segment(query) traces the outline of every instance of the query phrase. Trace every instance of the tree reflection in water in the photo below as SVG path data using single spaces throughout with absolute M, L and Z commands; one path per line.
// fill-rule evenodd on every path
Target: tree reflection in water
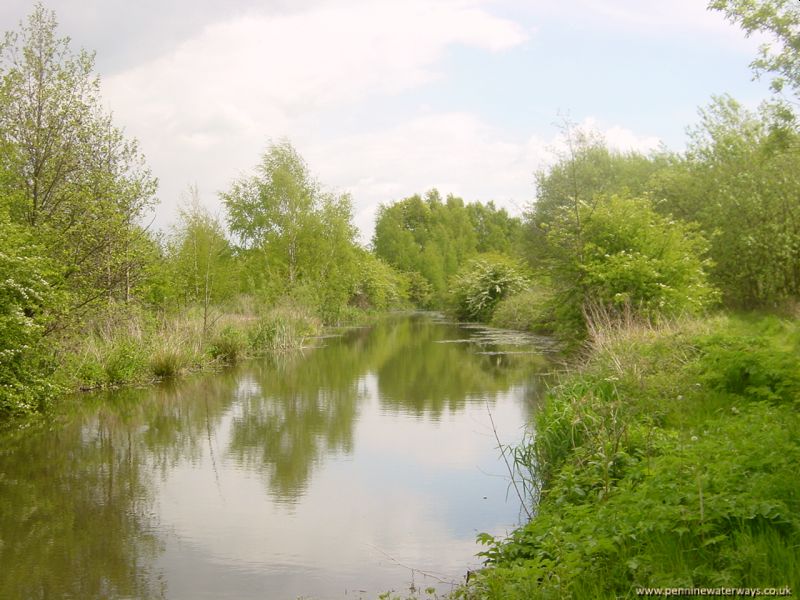
M 540 354 L 504 354 L 498 343 L 464 341 L 476 331 L 432 322 L 424 317 L 386 321 L 370 328 L 346 330 L 341 337 L 322 339 L 326 347 L 268 360 L 253 361 L 233 370 L 145 390 L 127 389 L 75 398 L 71 410 L 49 425 L 1 435 L 0 447 L 0 598 L 161 598 L 166 596 L 164 577 L 154 566 L 163 548 L 155 504 L 156 482 L 165 480 L 178 466 L 209 460 L 215 472 L 230 461 L 235 468 L 259 473 L 272 500 L 289 505 L 302 499 L 315 470 L 328 456 L 353 453 L 355 425 L 364 402 L 378 402 L 382 410 L 437 420 L 445 413 L 461 411 L 469 402 L 490 402 L 516 385 L 530 385 L 533 374 L 541 371 L 544 360 Z

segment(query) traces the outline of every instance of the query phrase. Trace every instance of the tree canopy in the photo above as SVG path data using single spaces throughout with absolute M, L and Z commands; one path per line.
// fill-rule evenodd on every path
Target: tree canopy
M 9 32 L 0 51 L 0 195 L 12 222 L 35 229 L 50 257 L 61 267 L 59 281 L 54 283 L 73 293 L 72 309 L 77 310 L 112 294 L 128 296 L 136 263 L 133 248 L 143 234 L 139 222 L 145 211 L 153 205 L 156 183 L 134 141 L 126 138 L 103 109 L 99 92 L 99 80 L 94 74 L 94 56 L 86 51 L 72 52 L 69 38 L 57 36 L 57 24 L 54 13 L 37 4 L 19 32 Z
M 222 196 L 228 213 L 228 226 L 238 241 L 243 252 L 249 256 L 249 267 L 259 288 L 272 299 L 286 293 L 299 295 L 326 311 L 334 311 L 346 304 L 354 290 L 356 277 L 355 228 L 352 224 L 352 202 L 348 195 L 324 191 L 310 173 L 307 164 L 288 141 L 269 145 L 253 175 L 236 180 Z
M 787 85 L 794 90 L 795 95 L 800 95 L 800 6 L 796 0 L 711 0 L 708 8 L 723 12 L 728 20 L 740 26 L 748 36 L 758 32 L 768 35 L 772 40 L 761 46 L 759 56 L 751 64 L 758 75 L 768 72 L 773 73 L 772 88 L 780 93 Z
M 485 204 L 475 203 L 465 204 L 462 199 L 451 195 L 444 200 L 435 188 L 422 197 L 415 195 L 388 205 L 381 206 L 377 215 L 375 232 L 372 243 L 376 254 L 399 270 L 411 274 L 411 298 L 423 306 L 431 302 L 440 305 L 447 300 L 449 281 L 469 258 L 480 252 L 517 253 L 521 235 L 521 225 L 519 219 L 512 217 L 503 209 L 499 209 L 492 203 Z

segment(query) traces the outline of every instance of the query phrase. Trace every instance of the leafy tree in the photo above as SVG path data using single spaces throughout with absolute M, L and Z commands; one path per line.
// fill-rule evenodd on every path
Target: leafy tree
M 384 261 L 366 250 L 359 250 L 358 273 L 356 288 L 350 300 L 351 304 L 364 308 L 373 308 L 381 310 L 402 306 L 408 298 L 408 292 L 409 282 L 407 277 L 400 273 Z
M 660 315 L 696 311 L 714 300 L 714 292 L 705 277 L 712 264 L 704 259 L 708 244 L 695 228 L 671 217 L 669 207 L 661 206 L 665 213 L 659 214 L 650 200 L 651 190 L 669 180 L 665 173 L 674 174 L 681 158 L 663 153 L 647 157 L 636 153 L 622 154 L 610 151 L 600 138 L 566 127 L 568 151 L 551 169 L 537 174 L 537 201 L 527 215 L 533 263 L 554 288 L 552 311 L 556 319 L 556 327 L 570 337 L 584 328 L 586 310 L 634 310 L 649 318 L 656 318 Z M 685 213 L 692 214 L 693 207 L 678 203 Z
M 659 209 L 698 222 L 711 240 L 711 257 L 716 265 L 712 272 L 712 278 L 728 304 L 750 308 L 775 305 L 789 298 L 800 296 L 800 177 L 800 157 L 796 149 L 800 142 L 797 126 L 781 105 L 764 105 L 757 114 L 747 110 L 731 98 L 726 96 L 713 99 L 712 105 L 701 111 L 701 122 L 690 131 L 690 143 L 686 157 L 670 171 L 665 172 L 654 187 L 654 197 L 659 199 Z
M 521 227 L 518 219 L 510 217 L 504 210 L 498 210 L 493 203 L 482 205 L 477 203 L 467 204 L 460 198 L 449 196 L 444 200 L 435 188 L 424 196 L 414 195 L 379 209 L 373 243 L 376 254 L 398 270 L 408 273 L 411 278 L 411 296 L 423 306 L 442 305 L 447 300 L 449 281 L 469 258 L 481 251 L 511 252 L 515 247 Z
M 710 9 L 723 12 L 728 20 L 740 26 L 748 36 L 754 33 L 765 33 L 772 37 L 773 42 L 761 45 L 759 57 L 751 64 L 758 76 L 768 71 L 776 75 L 771 84 L 773 89 L 778 92 L 782 91 L 787 84 L 794 89 L 796 95 L 800 95 L 800 7 L 796 0 L 712 0 L 708 5 Z
M 245 248 L 269 248 L 290 283 L 294 283 L 298 275 L 300 246 L 301 237 L 312 225 L 314 211 L 318 202 L 318 186 L 312 178 L 304 161 L 288 142 L 270 145 L 256 169 L 257 175 L 235 181 L 229 191 L 222 194 L 228 213 L 229 227 L 238 237 Z
M 58 285 L 73 293 L 71 312 L 90 306 L 95 300 L 115 294 L 129 297 L 136 260 L 133 250 L 142 233 L 137 221 L 153 201 L 156 184 L 134 142 L 127 140 L 103 110 L 99 94 L 99 80 L 93 73 L 93 55 L 83 51 L 72 53 L 68 38 L 57 38 L 55 16 L 38 3 L 19 31 L 8 33 L 0 52 L 0 164 L 2 192 L 10 204 L 9 216 L 13 222 L 35 229 L 49 256 L 60 269 Z
M 264 154 L 255 175 L 237 180 L 222 196 L 228 212 L 228 225 L 239 241 L 245 255 L 249 255 L 249 268 L 263 272 L 261 277 L 256 273 L 251 279 L 273 298 L 288 292 L 330 313 L 335 313 L 351 296 L 356 275 L 355 229 L 351 222 L 352 204 L 349 196 L 324 192 L 310 173 L 305 162 L 287 141 L 270 145 Z
M 52 291 L 46 280 L 51 268 L 48 262 L 42 255 L 42 249 L 36 244 L 27 230 L 10 222 L 0 205 L 0 417 L 34 411 L 55 391 L 46 381 L 40 364 L 43 353 L 40 346 L 43 334 L 48 321 L 47 312 L 54 300 Z
M 197 304 L 203 307 L 204 332 L 208 329 L 209 312 L 213 304 L 218 303 L 229 298 L 234 288 L 235 269 L 233 264 L 231 248 L 221 225 L 200 203 L 197 188 L 190 189 L 190 204 L 180 211 L 180 220 L 171 237 L 168 248 L 168 258 L 173 274 L 173 290 L 178 299 L 185 305 Z
M 580 217 L 579 206 L 594 206 L 600 198 L 613 194 L 641 196 L 649 192 L 651 179 L 670 161 L 668 155 L 662 153 L 648 157 L 636 152 L 622 153 L 609 149 L 601 136 L 593 132 L 577 129 L 567 122 L 562 130 L 568 148 L 558 162 L 548 169 L 536 172 L 536 201 L 526 214 L 528 255 L 534 263 L 547 253 L 546 233 L 549 225 L 558 213 L 566 209 L 570 209 L 580 237 Z
M 465 205 L 473 229 L 477 238 L 476 250 L 480 253 L 495 253 L 511 255 L 519 251 L 523 230 L 521 222 L 518 218 L 511 217 L 505 209 L 498 209 L 492 200 L 485 204 L 476 202 Z

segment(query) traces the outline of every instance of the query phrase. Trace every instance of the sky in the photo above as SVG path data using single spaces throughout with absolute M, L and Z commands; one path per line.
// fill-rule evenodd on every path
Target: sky
M 559 151 L 561 125 L 567 120 L 603 134 L 611 148 L 648 152 L 662 144 L 675 151 L 685 148 L 687 128 L 698 122 L 698 109 L 725 92 L 753 109 L 769 95 L 767 81 L 754 81 L 749 65 L 764 39 L 749 39 L 719 13 L 707 11 L 703 0 L 229 0 L 51 0 L 45 5 L 56 12 L 61 34 L 71 37 L 73 49 L 95 50 L 103 97 L 116 125 L 137 141 L 160 185 L 153 226 L 169 229 L 190 185 L 197 185 L 202 203 L 214 214 L 224 215 L 219 196 L 236 178 L 249 175 L 270 142 L 289 139 L 327 190 L 351 194 L 362 243 L 370 242 L 377 207 L 432 188 L 473 201 L 490 201 L 518 215 L 535 200 L 534 173 L 552 163 Z M 1 30 L 14 30 L 34 5 L 30 0 L 5 0 L 0 6 Z

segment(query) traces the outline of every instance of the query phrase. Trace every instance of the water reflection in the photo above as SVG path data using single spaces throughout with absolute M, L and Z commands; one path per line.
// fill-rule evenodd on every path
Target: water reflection
M 164 598 L 162 583 L 153 569 L 153 562 L 161 547 L 150 514 L 152 499 L 143 464 L 140 443 L 134 433 L 120 428 L 115 414 L 99 413 L 95 418 L 84 422 L 76 421 L 57 428 L 34 431 L 29 430 L 3 435 L 0 454 L 0 597 L 11 599 L 84 598 Z
M 239 369 L 145 390 L 126 390 L 78 398 L 55 426 L 0 436 L 0 598 L 162 598 L 198 597 L 223 582 L 230 597 L 324 596 L 325 590 L 342 590 L 353 581 L 384 590 L 398 570 L 379 556 L 388 549 L 407 562 L 458 572 L 472 553 L 475 530 L 507 525 L 514 509 L 503 497 L 504 482 L 487 479 L 486 472 L 501 471 L 484 417 L 488 401 L 499 424 L 514 435 L 530 409 L 525 399 L 537 393 L 535 373 L 544 367 L 541 354 L 526 354 L 478 331 L 433 322 L 424 318 L 404 318 L 322 340 L 324 347 L 276 360 L 249 363 Z
M 444 411 L 459 411 L 470 401 L 491 401 L 497 393 L 508 390 L 513 385 L 529 378 L 545 366 L 542 354 L 515 354 L 502 352 L 505 347 L 495 343 L 487 344 L 477 335 L 471 345 L 464 329 L 446 325 L 434 327 L 424 320 L 410 320 L 390 329 L 387 335 L 392 336 L 390 345 L 394 350 L 377 370 L 381 399 L 386 408 L 437 418 Z

